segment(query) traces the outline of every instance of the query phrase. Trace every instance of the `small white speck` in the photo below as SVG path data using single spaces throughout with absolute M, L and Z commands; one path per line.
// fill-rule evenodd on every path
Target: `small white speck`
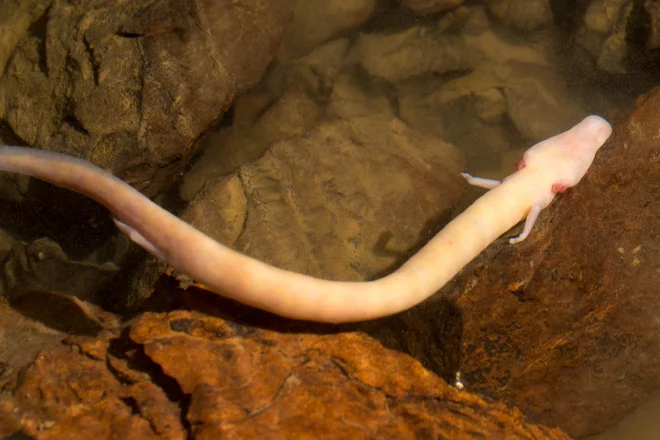
M 455 380 L 454 387 L 459 390 L 463 390 L 464 389 L 464 385 L 461 380 L 461 375 L 460 371 L 457 371 L 455 374 Z

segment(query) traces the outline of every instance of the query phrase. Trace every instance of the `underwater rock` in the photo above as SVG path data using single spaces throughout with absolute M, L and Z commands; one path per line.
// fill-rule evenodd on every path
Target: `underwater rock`
M 16 298 L 26 293 L 37 291 L 58 291 L 84 300 L 93 298 L 96 292 L 118 272 L 119 268 L 116 264 L 110 262 L 99 264 L 83 261 L 77 261 L 71 260 L 58 244 L 47 238 L 41 238 L 30 243 L 16 242 L 8 254 L 2 261 L 0 295 L 9 298 Z
M 648 30 L 646 45 L 647 51 L 652 51 L 660 48 L 660 2 L 653 0 L 644 0 L 644 7 L 648 15 L 649 24 L 647 24 Z
M 437 75 L 465 71 L 476 67 L 483 57 L 483 53 L 467 45 L 463 36 L 444 33 L 443 29 L 435 29 L 417 26 L 392 34 L 361 34 L 348 56 L 350 60 L 358 64 L 372 77 L 381 79 L 394 83 L 419 76 L 433 74 Z
M 52 439 L 87 438 L 103 439 L 120 437 L 124 439 L 298 438 L 302 436 L 378 437 L 410 439 L 423 437 L 476 439 L 485 438 L 508 438 L 554 440 L 569 438 L 559 430 L 526 423 L 520 411 L 453 388 L 408 356 L 384 348 L 374 340 L 361 333 L 319 334 L 282 332 L 250 327 L 211 316 L 212 308 L 205 313 L 182 311 L 143 314 L 122 333 L 103 332 L 98 338 L 71 337 L 43 351 L 25 371 L 15 389 L 0 398 L 0 436 L 23 435 Z
M 275 144 L 258 160 L 239 169 L 235 177 L 210 183 L 181 217 L 208 234 L 236 249 L 260 260 L 294 271 L 324 278 L 351 280 L 371 278 L 394 265 L 400 264 L 410 250 L 425 241 L 428 224 L 447 214 L 462 193 L 464 187 L 457 174 L 463 167 L 463 156 L 455 147 L 436 138 L 418 133 L 399 121 L 387 117 L 372 116 L 322 123 L 307 133 Z M 230 214 L 240 226 L 240 236 L 231 241 L 222 231 L 224 222 Z M 244 196 L 244 201 L 235 205 L 241 211 L 234 213 L 231 206 L 216 199 L 226 192 Z M 382 244 L 381 237 L 396 230 L 391 243 Z M 241 186 L 231 191 L 237 178 Z M 214 213 L 225 211 L 221 217 Z
M 656 2 L 652 1 L 637 2 L 629 0 L 592 0 L 588 5 L 584 18 L 582 27 L 577 31 L 577 44 L 588 52 L 599 68 L 607 73 L 620 74 L 639 71 L 646 64 L 653 63 L 657 56 L 653 51 L 660 43 L 658 24 L 660 17 L 660 8 Z
M 448 10 L 458 6 L 463 3 L 464 0 L 399 0 L 402 6 L 418 14 L 432 14 Z
M 149 375 L 133 371 L 141 366 L 132 363 L 130 367 L 125 363 L 132 355 L 122 351 L 114 333 L 104 332 L 96 339 L 89 337 L 71 337 L 42 351 L 32 364 L 24 370 L 11 399 L 5 398 L 0 401 L 0 436 L 4 438 L 21 435 L 33 438 L 66 439 L 74 438 L 105 439 L 116 438 L 129 439 L 186 439 L 185 430 L 181 423 L 180 410 L 176 402 L 172 402 L 165 389 L 149 381 Z M 116 352 L 121 352 L 122 358 L 116 358 Z M 132 354 L 134 358 L 139 358 L 139 354 Z M 130 346 L 135 350 L 141 347 Z
M 7 390 L 15 386 L 17 379 L 24 367 L 34 361 L 40 352 L 52 344 L 63 339 L 68 335 L 62 331 L 49 327 L 14 309 L 6 298 L 0 296 L 0 389 Z M 3 411 L 0 405 L 0 438 L 4 438 L 1 433 Z M 56 317 L 62 320 L 61 316 Z
M 292 90 L 271 105 L 254 124 L 241 125 L 237 124 L 227 129 L 209 135 L 204 141 L 205 147 L 201 156 L 184 176 L 179 192 L 182 200 L 191 201 L 207 181 L 229 174 L 241 166 L 257 160 L 273 143 L 292 137 L 300 135 L 312 128 L 321 110 L 315 102 L 305 93 L 298 90 Z
M 272 66 L 268 74 L 264 79 L 264 86 L 274 95 L 278 97 L 284 96 L 286 92 L 294 88 L 306 91 L 312 97 L 322 102 L 332 89 L 334 79 L 342 69 L 344 60 L 348 52 L 351 42 L 348 38 L 340 38 L 330 41 L 316 48 L 304 56 L 289 60 L 280 60 Z
M 0 115 L 15 142 L 84 157 L 118 175 L 151 196 L 160 193 L 186 165 L 200 134 L 221 117 L 234 97 L 259 80 L 279 43 L 291 14 L 279 0 L 267 1 L 250 0 L 238 3 L 228 0 L 195 2 L 172 0 L 157 2 L 143 0 L 124 2 L 87 0 L 71 4 L 42 1 L 0 3 L 0 20 L 8 19 L 1 27 L 0 64 L 3 74 L 0 80 Z
M 363 82 L 358 78 L 353 75 L 346 73 L 341 73 L 337 77 L 333 84 L 332 92 L 330 96 L 324 113 L 330 117 L 336 117 L 347 120 L 357 117 L 376 115 L 386 117 L 395 118 L 395 111 L 390 100 L 386 94 L 375 93 L 371 90 L 365 88 Z
M 294 19 L 287 28 L 283 41 L 278 53 L 278 59 L 283 61 L 302 56 L 329 40 L 356 28 L 370 18 L 376 5 L 376 0 L 284 0 L 294 13 Z
M 473 52 L 482 54 L 481 60 L 471 69 L 446 78 L 427 75 L 395 84 L 399 116 L 414 128 L 443 138 L 465 151 L 471 169 L 478 167 L 498 168 L 503 156 L 514 147 L 524 148 L 570 128 L 585 115 L 568 90 L 564 78 L 553 69 L 544 44 L 509 41 L 492 30 L 486 10 L 473 6 L 463 20 L 461 39 Z M 515 162 L 503 165 L 508 171 Z
M 491 0 L 487 2 L 488 11 L 495 17 L 507 25 L 524 31 L 534 31 L 552 24 L 553 17 L 548 0 Z
M 8 233 L 4 229 L 0 228 L 0 261 L 4 260 L 5 258 L 12 248 L 16 240 Z
M 206 181 L 231 173 L 239 167 L 258 159 L 270 145 L 281 140 L 301 135 L 311 129 L 322 112 L 321 104 L 334 87 L 334 82 L 348 49 L 349 42 L 346 38 L 328 42 L 303 57 L 280 62 L 272 67 L 265 81 L 248 93 L 238 98 L 234 105 L 234 116 L 232 126 L 210 134 L 202 140 L 202 153 L 190 170 L 185 173 L 179 193 L 183 200 L 188 201 L 192 199 Z
M 94 335 L 100 330 L 117 328 L 120 322 L 116 316 L 103 310 L 90 300 L 99 300 L 97 293 L 118 271 L 118 267 L 112 263 L 97 264 L 86 261 L 76 261 L 69 258 L 59 245 L 46 237 L 29 243 L 16 241 L 10 251 L 0 263 L 0 389 L 15 381 L 22 368 L 34 360 L 36 354 L 46 346 L 65 337 L 67 333 Z
M 564 78 L 549 66 L 523 62 L 511 61 L 497 71 L 498 80 L 502 83 L 507 109 L 507 115 L 520 135 L 531 145 L 549 138 L 570 128 L 578 121 L 585 116 L 585 111 L 573 98 L 570 91 L 567 87 Z

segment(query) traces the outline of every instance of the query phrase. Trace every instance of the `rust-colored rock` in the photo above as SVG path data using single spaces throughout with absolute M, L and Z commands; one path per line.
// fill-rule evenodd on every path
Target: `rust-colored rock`
M 10 306 L 6 299 L 0 297 L 0 389 L 11 389 L 15 384 L 16 379 L 23 367 L 31 363 L 44 348 L 67 337 L 65 333 L 47 327 L 20 313 Z
M 105 334 L 96 342 L 89 341 L 74 346 L 75 340 L 53 346 L 43 351 L 25 371 L 15 392 L 10 412 L 13 416 L 13 424 L 19 432 L 41 439 L 90 438 L 101 439 L 118 437 L 128 439 L 184 438 L 177 407 L 170 402 L 163 390 L 150 383 L 124 384 L 106 367 L 104 349 L 99 352 L 98 345 L 108 346 L 110 334 Z M 85 349 L 91 349 L 89 356 Z M 133 414 L 138 408 L 140 414 Z
M 452 388 L 408 356 L 384 348 L 362 333 L 306 334 L 257 329 L 196 312 L 176 311 L 166 314 L 146 313 L 137 319 L 128 330 L 120 334 L 105 332 L 96 339 L 81 337 L 70 338 L 43 351 L 25 371 L 11 398 L 0 398 L 0 436 L 24 434 L 38 439 L 109 438 L 135 439 L 298 438 L 302 436 L 341 438 L 417 438 L 424 437 L 466 439 L 490 438 L 545 439 L 568 439 L 561 431 L 525 423 L 519 411 Z

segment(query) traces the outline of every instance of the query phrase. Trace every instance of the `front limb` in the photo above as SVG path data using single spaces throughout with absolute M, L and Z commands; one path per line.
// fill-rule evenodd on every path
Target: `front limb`
M 533 227 L 537 219 L 542 208 L 540 205 L 535 204 L 531 208 L 526 218 L 525 224 L 522 233 L 517 237 L 509 239 L 510 244 L 516 244 L 521 242 L 527 238 Z M 482 178 L 473 176 L 467 173 L 459 173 L 464 177 L 468 184 L 488 189 L 493 189 L 501 183 L 499 180 Z
M 488 189 L 492 189 L 499 185 L 502 182 L 498 180 L 482 178 L 473 176 L 467 173 L 462 172 L 461 175 L 466 179 L 467 183 L 471 185 Z

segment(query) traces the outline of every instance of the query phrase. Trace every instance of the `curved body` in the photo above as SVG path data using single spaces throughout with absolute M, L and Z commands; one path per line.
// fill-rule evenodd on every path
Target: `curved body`
M 492 188 L 444 228 L 416 254 L 393 273 L 375 281 L 363 282 L 329 281 L 279 269 L 237 252 L 217 242 L 163 209 L 121 180 L 86 161 L 62 154 L 29 148 L 8 146 L 0 147 L 0 170 L 26 174 L 86 195 L 107 207 L 116 217 L 118 227 L 134 241 L 179 271 L 186 274 L 215 292 L 243 303 L 289 318 L 338 323 L 373 319 L 406 310 L 432 295 L 493 241 L 527 216 L 526 226 L 520 241 L 529 233 L 539 211 L 547 206 L 558 191 L 577 184 L 589 167 L 597 150 L 611 134 L 611 127 L 603 118 L 590 116 L 570 130 L 537 144 L 526 152 L 517 172 L 500 182 L 465 176 L 469 183 Z

